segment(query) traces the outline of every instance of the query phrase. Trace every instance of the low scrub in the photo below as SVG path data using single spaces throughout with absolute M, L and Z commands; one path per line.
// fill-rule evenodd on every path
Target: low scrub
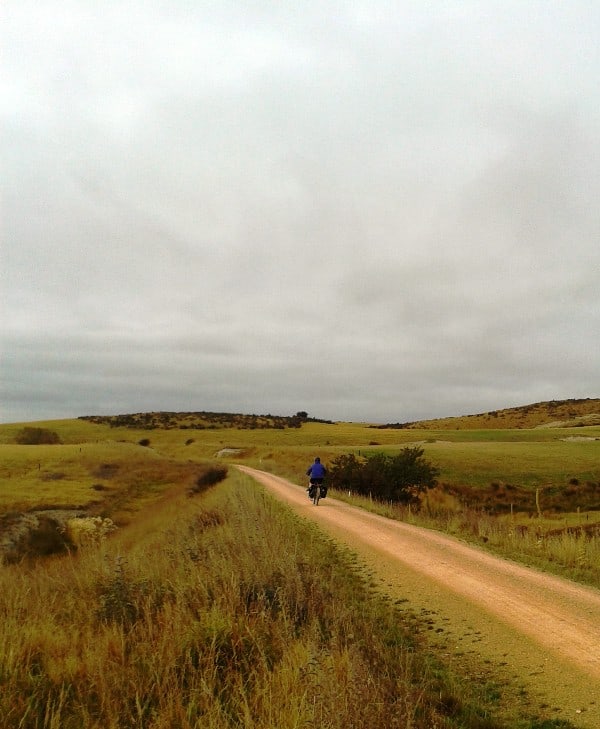
M 491 514 L 505 514 L 514 511 L 523 511 L 533 515 L 540 509 L 554 513 L 569 512 L 577 508 L 587 511 L 600 511 L 600 482 L 587 480 L 581 482 L 573 477 L 567 484 L 549 484 L 534 489 L 530 487 L 498 481 L 491 482 L 486 488 L 460 484 L 453 485 L 444 484 L 440 487 L 451 496 L 456 497 L 461 504 L 472 509 L 479 509 Z

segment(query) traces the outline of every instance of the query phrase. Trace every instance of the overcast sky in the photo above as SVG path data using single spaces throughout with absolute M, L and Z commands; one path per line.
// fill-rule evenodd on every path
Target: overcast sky
M 337 0 L 5 0 L 2 11 L 2 40 L 1 413 L 1 422 L 160 410 L 293 414 L 300 410 L 335 420 L 391 422 L 473 413 L 550 399 L 600 397 L 600 4 L 595 0 Z

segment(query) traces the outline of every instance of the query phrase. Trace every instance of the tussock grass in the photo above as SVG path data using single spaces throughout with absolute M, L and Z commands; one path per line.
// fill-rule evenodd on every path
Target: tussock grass
M 232 727 L 425 728 L 459 727 L 483 729 L 504 726 L 490 716 L 497 703 L 466 681 L 452 676 L 427 651 L 415 620 L 373 593 L 351 555 L 254 486 L 251 481 L 236 472 L 221 485 L 191 500 L 181 493 L 167 494 L 132 525 L 93 550 L 31 566 L 7 566 L 0 571 L 0 712 L 4 729 L 55 727 L 63 729 Z

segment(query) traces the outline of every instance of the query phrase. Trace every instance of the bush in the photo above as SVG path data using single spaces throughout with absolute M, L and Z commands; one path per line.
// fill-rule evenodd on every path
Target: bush
M 64 534 L 58 521 L 48 516 L 40 516 L 35 524 L 26 532 L 15 546 L 13 557 L 15 562 L 20 557 L 34 558 L 67 553 L 73 546 L 68 536 Z
M 16 434 L 15 441 L 17 444 L 26 445 L 57 444 L 61 442 L 58 434 L 55 432 L 45 428 L 37 427 L 25 427 Z
M 227 478 L 228 470 L 226 466 L 209 466 L 198 476 L 194 485 L 189 489 L 188 494 L 191 496 L 202 492 L 211 486 Z
M 97 546 L 104 542 L 110 533 L 117 529 L 116 525 L 109 518 L 97 517 L 81 517 L 72 519 L 67 522 L 65 533 L 76 547 L 89 546 Z
M 374 454 L 366 459 L 358 460 L 354 454 L 343 455 L 333 460 L 329 478 L 330 485 L 335 488 L 350 490 L 360 495 L 369 496 L 381 501 L 409 504 L 417 504 L 421 493 L 437 485 L 436 479 L 440 471 L 423 457 L 423 449 L 418 447 L 406 447 L 398 454 L 392 456 L 381 453 Z

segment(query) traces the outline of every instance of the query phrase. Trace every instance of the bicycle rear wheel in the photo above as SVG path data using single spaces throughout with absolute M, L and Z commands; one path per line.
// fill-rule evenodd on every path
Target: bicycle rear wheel
M 320 499 L 321 489 L 319 484 L 315 484 L 314 487 L 313 500 L 312 498 L 314 506 L 318 505 Z

